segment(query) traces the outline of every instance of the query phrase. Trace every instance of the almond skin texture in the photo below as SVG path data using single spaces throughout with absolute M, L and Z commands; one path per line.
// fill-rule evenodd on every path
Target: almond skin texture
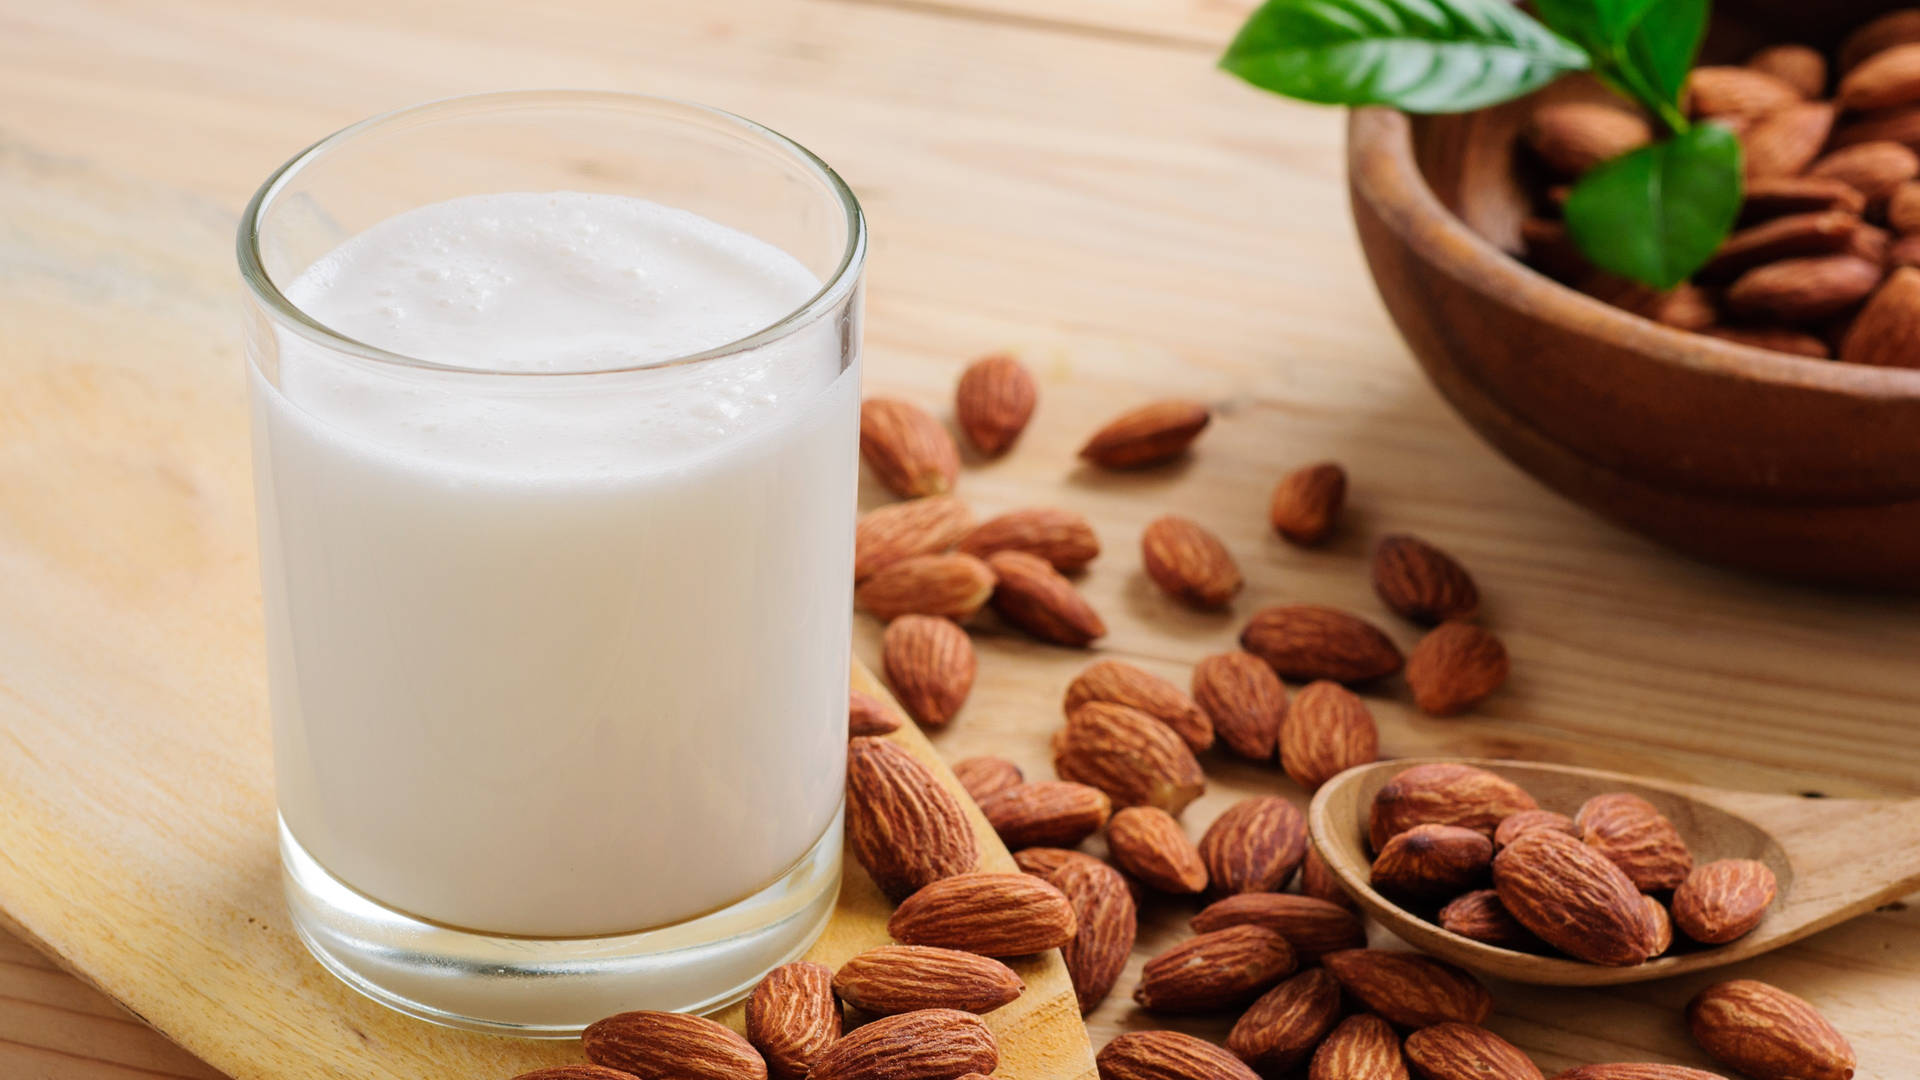
M 1442 762 L 1413 766 L 1395 775 L 1376 795 L 1370 811 L 1369 838 L 1372 849 L 1378 853 L 1393 834 L 1426 823 L 1456 825 L 1481 831 L 1491 836 L 1499 823 L 1509 815 L 1538 808 L 1534 799 L 1519 786 L 1487 770 L 1456 763 Z
M 1074 857 L 1065 860 L 1045 877 L 1069 899 L 1077 925 L 1072 940 L 1062 946 L 1062 954 L 1082 1015 L 1089 1013 L 1105 999 L 1124 970 L 1138 933 L 1138 910 L 1129 885 L 1117 870 L 1090 856 L 1069 852 Z
M 1314 1053 L 1308 1073 L 1308 1080 L 1408 1080 L 1409 1075 L 1403 1058 L 1400 1039 L 1389 1024 L 1379 1017 L 1360 1013 L 1343 1020 L 1326 1038 Z
M 925 410 L 903 400 L 871 397 L 862 402 L 860 430 L 860 453 L 877 479 L 895 494 L 908 498 L 942 494 L 952 489 L 959 471 L 959 451 L 947 430 Z
M 1133 998 L 1142 1008 L 1162 1012 L 1201 1012 L 1218 1010 L 1248 1002 L 1292 972 L 1298 963 L 1285 938 L 1261 926 L 1239 925 L 1189 938 L 1146 962 Z
M 1705 65 L 1694 69 L 1688 76 L 1684 93 L 1689 111 L 1694 116 L 1717 117 L 1755 116 L 1801 102 L 1802 96 L 1792 85 L 1764 72 L 1735 66 Z
M 831 976 L 831 990 L 849 1005 L 872 1015 L 889 1015 L 933 1008 L 948 1008 L 974 1013 L 985 1013 L 1017 999 L 1025 991 L 1024 983 L 1010 968 L 994 959 L 967 952 L 920 946 L 881 946 L 853 957 Z
M 1652 130 L 1646 120 L 1630 111 L 1607 104 L 1588 102 L 1558 102 L 1534 108 L 1523 135 L 1528 144 L 1548 166 L 1567 177 L 1577 177 L 1599 164 L 1651 142 Z
M 1509 676 L 1510 664 L 1504 644 L 1490 631 L 1470 623 L 1447 622 L 1430 631 L 1416 646 L 1407 661 L 1406 678 L 1418 707 L 1431 716 L 1451 716 L 1462 712 L 1499 689 Z
M 1920 339 L 1920 270 L 1903 265 L 1894 271 L 1863 308 L 1841 341 L 1839 357 L 1846 362 L 1888 367 L 1920 367 L 1920 350 L 1914 349 L 1914 342 Z
M 932 772 L 904 749 L 876 738 L 855 738 L 849 742 L 846 827 L 848 847 L 884 893 L 897 900 L 937 880 L 974 870 L 980 856 L 972 827 L 958 800 L 937 781 Z
M 964 759 L 951 766 L 956 778 L 976 803 L 997 791 L 1024 783 L 1024 776 L 1018 766 L 1005 759 L 990 755 L 981 755 Z
M 1555 1075 L 1551 1080 L 1726 1080 L 1719 1074 L 1684 1066 L 1652 1063 L 1624 1063 L 1620 1064 L 1600 1064 L 1577 1066 Z
M 956 387 L 955 414 L 957 423 L 970 442 L 985 456 L 996 456 L 1006 451 L 1025 429 L 1037 404 L 1038 388 L 1033 376 L 1019 361 L 1006 354 L 997 354 L 976 360 L 963 373 Z
M 902 722 L 892 709 L 873 696 L 858 690 L 849 690 L 849 737 L 887 735 L 899 729 Z
M 1325 953 L 1365 947 L 1365 927 L 1358 915 L 1336 904 L 1307 896 L 1278 893 L 1243 893 L 1223 898 L 1203 909 L 1191 921 L 1192 929 L 1202 934 L 1240 925 L 1262 926 L 1277 933 L 1286 939 L 1303 965 L 1314 963 Z
M 1502 948 L 1521 951 L 1532 951 L 1541 948 L 1543 943 L 1508 913 L 1493 889 L 1479 889 L 1459 896 L 1442 908 L 1435 919 L 1442 928 L 1466 938 Z
M 1075 710 L 1054 742 L 1054 767 L 1058 776 L 1104 790 L 1116 807 L 1153 805 L 1176 816 L 1205 790 L 1205 775 L 1187 744 L 1166 725 L 1138 710 L 1108 702 L 1091 702 Z
M 813 1064 L 842 1033 L 844 1020 L 840 1002 L 835 997 L 833 972 L 821 963 L 795 962 L 774 969 L 754 988 L 745 1005 L 745 1025 L 748 1041 L 763 1055 L 773 1076 L 782 1080 L 804 1080 Z
M 978 664 L 970 637 L 951 620 L 927 615 L 906 615 L 891 621 L 884 632 L 882 646 L 883 671 L 898 700 L 920 724 L 935 727 L 945 725 L 959 710 L 971 690 Z
M 1080 450 L 1079 456 L 1090 463 L 1104 468 L 1121 470 L 1147 468 L 1173 460 L 1186 451 L 1210 421 L 1211 415 L 1205 406 L 1192 401 L 1166 400 L 1146 405 L 1121 415 L 1096 432 Z
M 1255 614 L 1241 634 L 1241 644 L 1246 650 L 1265 661 L 1282 678 L 1306 681 L 1325 679 L 1342 683 L 1359 683 L 1399 672 L 1404 660 L 1397 646 L 1378 628 L 1352 614 L 1319 605 L 1299 604 L 1270 607 Z
M 1775 873 L 1761 861 L 1742 859 L 1727 859 L 1707 863 L 1696 868 L 1674 892 L 1671 915 L 1674 925 L 1691 940 L 1708 945 L 1724 944 L 1747 934 L 1761 922 L 1777 893 Z
M 1473 975 L 1451 964 L 1415 953 L 1392 950 L 1359 949 L 1328 953 L 1321 962 L 1347 992 L 1367 1008 L 1391 1022 L 1405 1027 L 1420 1028 L 1451 1021 L 1473 1024 L 1482 1023 L 1492 1010 L 1491 993 Z
M 855 605 L 886 622 L 911 613 L 965 620 L 979 610 L 995 592 L 995 575 L 985 562 L 963 554 L 938 554 L 910 557 L 887 565 L 855 588 Z
M 1299 887 L 1302 895 L 1329 903 L 1357 912 L 1359 908 L 1357 902 L 1346 892 L 1317 851 L 1309 846 L 1301 866 Z
M 984 1022 L 977 1015 L 952 1009 L 927 1009 L 881 1018 L 852 1031 L 833 1045 L 816 1063 L 808 1080 L 951 1080 L 968 1073 L 990 1074 L 999 1062 L 998 1044 Z
M 1423 1080 L 1544 1080 L 1540 1070 L 1520 1049 L 1484 1028 L 1466 1023 L 1443 1023 L 1413 1032 L 1406 1040 L 1405 1052 L 1416 1074 Z
M 1861 62 L 1846 73 L 1836 90 L 1836 100 L 1844 108 L 1861 111 L 1894 107 L 1920 100 L 1920 44 L 1906 43 L 1888 48 Z
M 1274 531 L 1286 540 L 1301 546 L 1313 546 L 1322 542 L 1336 526 L 1346 497 L 1347 477 L 1344 468 L 1333 462 L 1319 462 L 1290 472 L 1279 481 L 1270 499 L 1269 522 Z
M 1396 898 L 1422 902 L 1440 900 L 1478 887 L 1486 882 L 1493 854 L 1493 842 L 1482 832 L 1457 826 L 1424 824 L 1394 835 L 1376 857 L 1372 867 L 1370 884 L 1381 893 Z
M 1315 967 L 1288 978 L 1259 998 L 1232 1027 L 1225 1043 L 1229 1051 L 1266 1076 L 1280 1075 L 1305 1060 L 1339 1020 L 1341 1012 L 1341 985 L 1323 968 Z
M 1237 651 L 1205 657 L 1193 669 L 1191 685 L 1194 700 L 1210 719 L 1216 739 L 1235 755 L 1255 762 L 1270 763 L 1275 757 L 1279 732 L 1287 709 L 1287 697 L 1284 685 L 1269 666 L 1251 653 Z
M 1064 574 L 1078 572 L 1099 555 L 1100 547 L 1097 537 L 1083 515 L 1063 509 L 1042 507 L 1014 510 L 985 521 L 957 540 L 959 551 L 984 559 L 998 551 L 1020 551 L 1043 558 Z
M 972 516 L 965 503 L 952 495 L 940 495 L 891 504 L 861 515 L 855 530 L 855 581 L 863 581 L 887 565 L 915 556 L 941 553 L 954 546 L 972 527 Z
M 1131 707 L 1159 719 L 1178 734 L 1196 754 L 1212 747 L 1215 736 L 1212 722 L 1195 701 L 1171 682 L 1131 664 L 1113 660 L 1102 660 L 1083 670 L 1068 687 L 1063 702 L 1064 712 L 1069 716 L 1082 705 L 1095 701 L 1105 701 Z
M 1673 890 L 1686 880 L 1693 868 L 1693 858 L 1678 830 L 1657 808 L 1639 796 L 1622 792 L 1595 796 L 1581 806 L 1574 820 L 1582 840 L 1617 864 L 1642 892 Z
M 1323 680 L 1307 685 L 1293 700 L 1282 723 L 1279 740 L 1280 760 L 1288 776 L 1310 792 L 1347 768 L 1376 761 L 1378 754 L 1377 726 L 1362 699 L 1339 684 Z
M 1822 53 L 1805 45 L 1793 44 L 1780 44 L 1761 49 L 1747 60 L 1746 66 L 1774 76 L 1791 85 L 1803 98 L 1816 98 L 1822 96 L 1827 82 L 1827 63 Z
M 1556 832 L 1540 830 L 1522 835 L 1493 858 L 1494 886 L 1504 907 L 1529 931 L 1568 955 L 1595 964 L 1626 966 L 1644 962 L 1652 953 L 1651 927 L 1646 924 L 1641 895 L 1624 871 L 1592 847 Z
M 1118 866 L 1152 890 L 1173 895 L 1190 895 L 1204 892 L 1208 882 L 1207 870 L 1197 848 L 1174 818 L 1156 807 L 1138 806 L 1124 809 L 1113 815 L 1107 826 L 1108 851 Z
M 938 880 L 903 900 L 888 922 L 888 933 L 900 943 L 956 949 L 994 957 L 1021 956 L 1060 947 L 1072 940 L 1077 926 L 1070 902 L 1058 889 L 1044 881 L 1026 874 L 967 874 Z
M 571 1064 L 538 1069 L 517 1075 L 513 1080 L 634 1080 L 633 1074 L 592 1064 Z
M 1036 847 L 1023 849 L 1014 853 L 1015 862 L 1022 872 L 1052 882 L 1055 877 L 1065 866 L 1088 863 L 1106 865 L 1097 858 L 1082 852 L 1061 848 Z
M 1450 555 L 1419 538 L 1407 535 L 1391 535 L 1382 539 L 1375 551 L 1371 570 L 1375 591 L 1387 606 L 1414 622 L 1430 625 L 1450 620 L 1471 618 L 1479 609 L 1479 594 L 1471 575 Z
M 1747 179 L 1756 180 L 1796 176 L 1817 158 L 1832 132 L 1836 113 L 1832 105 L 1822 102 L 1809 102 L 1782 108 L 1761 118 L 1743 133 L 1741 140 L 1745 152 L 1743 170 Z
M 1111 811 L 1110 799 L 1097 788 L 1069 781 L 1042 781 L 1025 783 L 997 791 L 979 801 L 979 807 L 1006 845 L 1013 850 L 1029 847 L 1073 847 L 1106 824 Z
M 1750 270 L 1730 285 L 1724 296 L 1729 309 L 1737 315 L 1809 323 L 1836 315 L 1864 299 L 1882 282 L 1883 267 L 1849 253 L 1782 260 Z
M 1044 559 L 1021 551 L 1000 551 L 989 556 L 986 564 L 997 581 L 990 594 L 994 609 L 1005 621 L 1041 641 L 1073 647 L 1083 647 L 1106 634 L 1106 624 L 1069 581 Z
M 1808 1002 L 1781 989 L 1759 981 L 1742 979 L 1711 985 L 1696 995 L 1686 1007 L 1686 1020 L 1695 1042 L 1713 1058 L 1755 1080 L 1850 1080 L 1857 1061 L 1849 1042 Z
M 1098 1053 L 1096 1062 L 1100 1080 L 1259 1080 L 1248 1066 L 1228 1052 L 1196 1037 L 1175 1031 L 1136 1031 L 1117 1036 Z
M 1554 811 L 1535 809 L 1512 814 L 1501 820 L 1493 835 L 1496 848 L 1505 846 L 1524 833 L 1537 829 L 1544 829 L 1563 833 L 1570 836 L 1580 836 L 1580 831 L 1573 819 Z
M 1211 888 L 1221 894 L 1277 891 L 1287 882 L 1302 861 L 1307 848 L 1307 827 L 1304 815 L 1287 800 L 1276 795 L 1245 799 L 1220 814 L 1206 831 L 1197 847 L 1208 869 Z
M 1230 552 L 1215 535 L 1192 520 L 1174 515 L 1165 515 L 1149 523 L 1142 535 L 1142 559 L 1146 575 L 1167 595 L 1188 606 L 1204 610 L 1223 608 L 1242 587 L 1243 579 Z
M 591 1024 L 582 1034 L 583 1051 L 593 1064 L 624 1072 L 643 1080 L 764 1080 L 769 1072 L 759 1052 L 743 1037 L 715 1021 L 696 1016 L 652 1011 L 636 1011 L 617 1014 Z

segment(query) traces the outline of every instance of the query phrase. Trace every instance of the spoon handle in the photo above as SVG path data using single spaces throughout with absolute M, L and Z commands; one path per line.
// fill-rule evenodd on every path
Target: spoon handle
M 1781 924 L 1800 927 L 1797 936 L 1829 926 L 1920 890 L 1920 800 L 1884 800 L 1802 798 L 1701 789 L 1702 799 L 1744 816 L 1772 834 L 1788 858 L 1794 876 L 1779 913 Z

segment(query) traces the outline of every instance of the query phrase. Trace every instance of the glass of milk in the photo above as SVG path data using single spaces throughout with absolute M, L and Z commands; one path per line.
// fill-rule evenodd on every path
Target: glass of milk
M 826 924 L 839 887 L 858 415 L 863 215 L 845 183 L 800 145 L 736 115 L 674 101 L 605 92 L 487 94 L 408 109 L 345 128 L 283 165 L 251 200 L 240 229 L 266 640 L 285 887 L 295 928 L 320 962 L 350 985 L 399 1010 L 455 1026 L 561 1037 L 621 1009 L 715 1009 L 806 947 Z

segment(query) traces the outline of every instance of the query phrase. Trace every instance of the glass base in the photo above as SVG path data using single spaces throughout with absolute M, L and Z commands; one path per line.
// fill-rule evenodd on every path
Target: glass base
M 284 890 L 297 934 L 320 963 L 354 989 L 395 1010 L 431 1022 L 464 1029 L 539 1038 L 572 1038 L 593 1021 L 630 1009 L 709 1012 L 741 999 L 769 969 L 798 957 L 820 934 L 833 912 L 840 885 L 842 821 L 838 813 L 812 849 L 778 881 L 730 907 L 682 923 L 616 936 L 580 939 L 499 937 L 428 923 L 376 903 L 322 868 L 280 822 Z

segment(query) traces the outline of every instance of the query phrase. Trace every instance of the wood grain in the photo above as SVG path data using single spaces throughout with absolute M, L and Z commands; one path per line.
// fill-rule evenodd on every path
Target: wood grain
M 313 137 L 372 112 L 450 93 L 518 86 L 574 85 L 667 93 L 732 108 L 792 135 L 834 164 L 858 190 L 873 224 L 867 340 L 869 386 L 943 408 L 964 360 L 1003 347 L 1023 356 L 1043 382 L 1034 426 L 1006 459 L 969 467 L 959 488 L 981 514 L 1044 501 L 1085 511 L 1108 548 L 1082 582 L 1114 630 L 1101 648 L 1184 682 L 1191 661 L 1227 646 L 1247 612 L 1280 599 L 1332 603 L 1375 617 L 1410 644 L 1366 586 L 1365 552 L 1381 532 L 1407 529 L 1441 544 L 1472 567 L 1516 666 L 1512 684 L 1470 717 L 1438 722 L 1413 712 L 1396 686 L 1370 696 L 1387 753 L 1519 756 L 1774 792 L 1883 795 L 1920 792 L 1920 611 L 1915 602 L 1766 585 L 1683 561 L 1552 497 L 1478 443 L 1423 382 L 1369 288 L 1343 202 L 1339 116 L 1266 98 L 1213 71 L 1209 47 L 1057 15 L 1007 17 L 955 5 L 723 0 L 697 5 L 578 0 L 541 6 L 475 0 L 455 19 L 429 0 L 349 0 L 273 8 L 236 0 L 186 0 L 161 7 L 78 1 L 0 9 L 0 589 L 0 898 L 33 900 L 32 933 L 60 946 L 99 926 L 111 939 L 77 964 L 124 952 L 161 991 L 141 1013 L 176 1035 L 215 1024 L 256 1040 L 278 1039 L 290 1024 L 232 991 L 232 972 L 174 967 L 133 944 L 179 897 L 109 903 L 124 873 L 170 861 L 214 881 L 263 887 L 270 856 L 239 867 L 210 857 L 269 827 L 268 752 L 230 225 L 257 181 Z M 1808 996 L 1855 1042 L 1863 1076 L 1902 1076 L 1920 1048 L 1907 1018 L 1920 983 L 1920 914 L 1896 907 L 1731 969 Z M 1601 990 L 1497 990 L 1496 1027 L 1551 1069 L 1583 1061 L 1657 1057 L 1700 1064 L 1677 1015 L 1697 980 Z M 1005 752 L 1042 777 L 1061 691 L 1087 659 L 985 626 L 973 700 L 936 743 L 945 756 Z M 0 1076 L 193 1075 L 113 1014 L 49 1039 L 40 1006 L 75 991 L 52 974 L 0 1006 L 0 1035 L 39 1057 L 0 1060 Z M 1189 462 L 1117 478 L 1077 468 L 1072 451 L 1105 415 L 1173 391 L 1207 399 L 1220 413 Z M 1223 536 L 1249 580 L 1231 615 L 1199 616 L 1167 602 L 1138 571 L 1139 529 L 1168 510 L 1192 516 Z M 1331 456 L 1354 474 L 1352 513 L 1327 549 L 1296 551 L 1265 532 L 1264 498 L 1283 468 Z M 1124 1028 L 1161 1026 L 1126 1003 L 1138 962 L 1182 934 L 1187 907 L 1155 904 L 1127 979 L 1091 1021 L 1097 1042 Z M 1277 772 L 1213 762 L 1214 788 L 1184 818 L 1193 832 L 1241 793 L 1294 790 Z M 207 927 L 211 949 L 241 948 L 264 929 L 239 921 Z M 272 979 L 324 995 L 319 969 L 291 960 Z M 357 1040 L 338 1012 L 320 1011 L 292 1025 Z M 198 808 L 193 825 L 141 816 L 156 801 Z M 861 624 L 858 651 L 877 657 L 877 627 Z M 1222 1022 L 1176 1025 L 1218 1037 Z

